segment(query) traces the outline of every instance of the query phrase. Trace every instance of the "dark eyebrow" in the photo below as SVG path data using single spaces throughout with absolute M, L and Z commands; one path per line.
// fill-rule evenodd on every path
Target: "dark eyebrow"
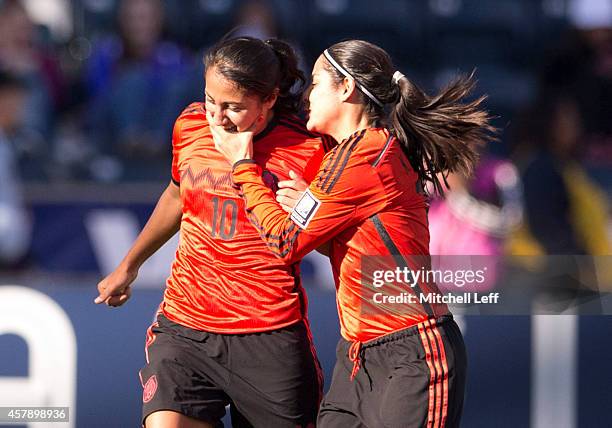
M 225 105 L 240 108 L 245 108 L 245 105 L 242 103 L 230 101 L 229 102 L 222 103 L 225 104 Z M 214 103 L 214 99 L 206 90 L 205 92 L 205 96 L 206 96 L 212 100 Z

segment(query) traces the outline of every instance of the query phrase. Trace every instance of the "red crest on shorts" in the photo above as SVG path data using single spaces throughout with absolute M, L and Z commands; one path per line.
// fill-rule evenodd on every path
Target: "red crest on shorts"
M 148 403 L 154 396 L 158 385 L 157 380 L 155 374 L 148 379 L 148 380 L 144 386 L 143 395 L 143 401 L 144 403 Z

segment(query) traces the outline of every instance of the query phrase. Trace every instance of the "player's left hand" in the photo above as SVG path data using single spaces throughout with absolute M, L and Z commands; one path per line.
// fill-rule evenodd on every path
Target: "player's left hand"
M 288 180 L 279 181 L 278 184 L 279 189 L 276 193 L 276 200 L 286 212 L 290 213 L 308 187 L 308 183 L 300 176 L 291 169 L 289 172 L 290 179 Z
M 216 149 L 222 154 L 223 154 L 230 164 L 232 165 L 241 160 L 248 159 L 252 159 L 253 155 L 253 140 L 255 124 L 249 129 L 239 132 L 228 132 L 221 126 L 215 126 L 209 117 L 209 123 Z

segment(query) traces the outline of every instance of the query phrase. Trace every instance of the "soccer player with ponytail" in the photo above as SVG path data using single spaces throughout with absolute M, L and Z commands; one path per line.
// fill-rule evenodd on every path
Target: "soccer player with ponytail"
M 248 218 L 239 190 L 232 183 L 231 166 L 215 148 L 210 128 L 216 126 L 228 132 L 250 132 L 256 142 L 252 157 L 262 166 L 264 183 L 274 191 L 279 180 L 287 180 L 289 168 L 312 179 L 331 140 L 309 132 L 296 116 L 303 94 L 291 92 L 296 84 L 305 82 L 292 49 L 285 42 L 242 37 L 223 41 L 206 54 L 205 101 L 191 104 L 177 119 L 172 137 L 173 153 L 171 180 L 144 229 L 118 268 L 98 284 L 99 295 L 95 302 L 120 307 L 131 295 L 130 286 L 143 262 L 180 229 L 180 241 L 156 321 L 148 331 L 145 351 L 146 363 L 140 374 L 143 390 L 143 423 L 147 428 L 198 427 L 219 427 L 229 404 L 234 427 L 310 427 L 314 425 L 322 393 L 322 374 L 315 354 L 307 318 L 306 297 L 300 282 L 299 261 L 287 264 L 271 253 Z
M 373 265 L 388 271 L 406 268 L 415 270 L 415 257 L 428 258 L 427 196 L 422 190 L 432 186 L 434 192 L 443 193 L 446 173 L 457 171 L 469 174 L 477 159 L 478 149 L 494 131 L 489 116 L 481 107 L 482 99 L 463 101 L 474 85 L 472 78 L 459 78 L 435 96 L 428 96 L 394 67 L 388 53 L 366 41 L 352 40 L 336 44 L 325 50 L 315 63 L 309 97 L 308 130 L 330 135 L 340 143 L 325 156 L 316 176 L 288 216 L 277 202 L 274 193 L 263 185 L 260 165 L 252 155 L 252 135 L 248 132 L 230 134 L 217 127 L 212 129 L 217 148 L 233 166 L 233 182 L 242 189 L 247 208 L 271 251 L 287 263 L 292 263 L 327 241 L 337 289 L 337 302 L 342 337 L 337 348 L 337 360 L 330 389 L 321 406 L 318 427 L 458 427 L 461 416 L 466 376 L 466 353 L 462 336 L 446 305 L 422 301 L 419 297 L 439 292 L 435 283 L 419 281 L 413 286 L 386 280 L 382 289 L 375 288 Z M 381 304 L 372 297 L 378 289 L 390 295 L 405 293 L 415 297 L 410 304 Z

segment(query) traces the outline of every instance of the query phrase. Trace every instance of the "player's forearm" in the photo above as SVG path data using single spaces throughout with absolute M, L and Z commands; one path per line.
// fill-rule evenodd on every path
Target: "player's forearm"
M 269 235 L 275 236 L 286 235 L 290 224 L 286 224 L 287 214 L 275 200 L 274 195 L 263 183 L 244 183 L 241 187 L 245 200 L 246 209 L 254 215 L 265 234 L 269 239 Z
M 155 208 L 148 221 L 122 262 L 122 266 L 125 270 L 132 271 L 137 271 L 143 263 L 173 236 L 179 231 L 182 212 L 178 186 L 171 183 L 161 196 Z
M 234 170 L 234 182 L 240 186 L 245 200 L 246 208 L 256 219 L 261 230 L 261 236 L 271 250 L 279 257 L 288 263 L 292 263 L 299 259 L 313 249 L 304 245 L 306 241 L 297 239 L 300 232 L 299 227 L 289 220 L 287 214 L 276 201 L 274 193 L 265 185 L 261 177 L 259 169 L 254 165 L 243 164 L 245 165 Z

